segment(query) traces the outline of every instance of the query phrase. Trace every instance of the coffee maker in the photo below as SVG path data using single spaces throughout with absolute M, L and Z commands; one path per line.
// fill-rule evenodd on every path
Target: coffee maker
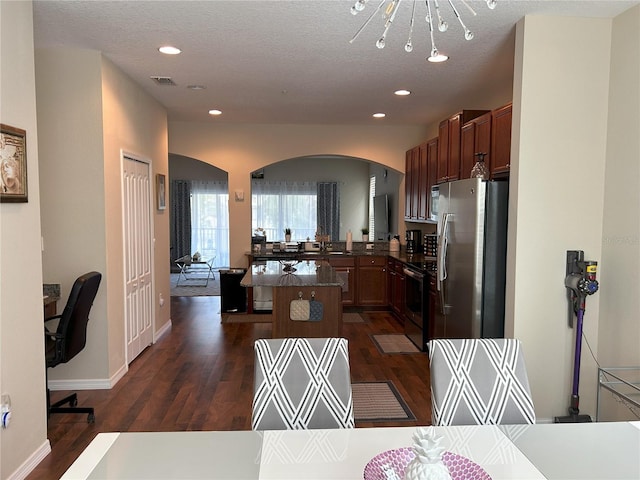
M 407 253 L 418 253 L 421 243 L 421 238 L 422 234 L 421 230 L 406 230 L 406 249 Z

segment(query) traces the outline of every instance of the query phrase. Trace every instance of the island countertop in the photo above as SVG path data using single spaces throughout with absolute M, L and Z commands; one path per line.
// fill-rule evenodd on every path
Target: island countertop
M 284 260 L 282 261 L 256 261 L 252 263 L 250 268 L 241 280 L 240 285 L 246 287 L 266 286 L 270 287 L 289 287 L 304 286 L 311 287 L 344 286 L 344 280 L 326 260 Z

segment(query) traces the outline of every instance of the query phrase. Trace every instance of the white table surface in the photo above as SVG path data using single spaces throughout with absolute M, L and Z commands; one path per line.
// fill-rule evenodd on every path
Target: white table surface
M 372 457 L 386 450 L 410 446 L 415 427 L 394 427 L 332 430 L 282 431 L 113 433 L 99 434 L 64 475 L 63 479 L 247 479 L 273 480 L 298 479 L 362 479 L 364 467 Z M 494 480 L 511 479 L 544 479 L 542 475 L 496 426 L 469 427 L 437 427 L 438 433 L 443 435 L 446 449 L 470 459 L 481 465 Z
M 358 428 L 349 430 L 265 431 L 260 473 L 259 478 L 264 480 L 309 479 L 362 479 L 365 465 L 376 455 L 390 449 L 411 446 L 415 427 L 389 427 L 385 428 Z M 466 457 L 483 467 L 493 480 L 512 479 L 545 479 L 542 475 L 496 426 L 465 426 L 461 427 L 436 427 L 436 432 L 444 437 L 443 446 L 449 451 Z
M 364 468 L 371 458 L 386 450 L 410 446 L 415 427 L 389 427 L 336 430 L 276 431 L 113 433 L 99 434 L 64 475 L 62 479 L 184 479 L 331 480 L 362 479 Z M 470 459 L 483 467 L 493 480 L 519 479 L 582 480 L 596 479 L 605 480 L 640 479 L 640 422 L 602 422 L 598 423 L 498 426 L 436 427 L 436 432 L 444 437 L 444 445 L 447 450 Z
M 543 424 L 500 427 L 516 446 L 548 479 L 569 480 L 573 479 L 580 480 L 598 479 L 609 480 L 640 480 L 640 422 L 598 422 L 596 423 L 575 423 Z

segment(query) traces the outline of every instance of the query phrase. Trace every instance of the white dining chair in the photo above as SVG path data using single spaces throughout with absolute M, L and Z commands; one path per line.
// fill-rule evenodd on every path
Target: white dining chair
M 349 428 L 355 427 L 347 340 L 343 338 L 286 338 L 284 339 L 259 339 L 254 343 L 255 355 L 254 396 L 252 407 L 252 430 L 275 430 Z
M 535 424 L 535 413 L 520 341 L 516 339 L 437 339 L 428 342 L 430 365 L 431 399 L 432 405 L 432 424 L 440 426 L 482 424 Z

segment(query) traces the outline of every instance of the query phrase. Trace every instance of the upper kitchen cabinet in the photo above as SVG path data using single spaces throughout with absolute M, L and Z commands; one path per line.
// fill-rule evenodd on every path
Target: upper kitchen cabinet
M 405 202 L 405 220 L 416 222 L 425 222 L 428 218 L 430 195 L 430 188 L 435 182 L 435 176 L 437 157 L 437 151 L 438 139 L 436 138 L 410 149 L 406 153 Z
M 430 202 L 432 201 L 431 196 L 431 187 L 436 184 L 438 153 L 438 147 L 439 141 L 437 137 L 430 140 L 426 143 L 425 153 L 426 161 L 426 183 L 423 181 L 421 193 L 424 196 L 423 207 L 420 212 L 420 220 L 429 220 L 429 212 L 431 207 Z
M 489 112 L 464 124 L 461 130 L 461 170 L 460 179 L 470 178 L 471 171 L 477 160 L 479 159 L 478 154 L 485 153 L 484 161 L 489 169 L 490 167 L 492 120 L 492 113 Z
M 488 112 L 487 110 L 464 110 L 442 121 L 439 125 L 439 133 L 437 171 L 437 182 L 441 183 L 456 180 L 460 178 L 461 161 L 461 132 L 462 126 L 471 120 Z
M 421 144 L 411 149 L 406 152 L 405 166 L 406 170 L 405 185 L 405 220 L 418 220 L 421 211 L 426 207 L 423 206 L 424 200 L 421 190 L 423 185 L 426 181 L 426 144 Z
M 492 113 L 491 139 L 491 153 L 488 164 L 492 178 L 508 176 L 510 169 L 511 137 L 512 119 L 512 104 L 511 103 L 494 110 Z

